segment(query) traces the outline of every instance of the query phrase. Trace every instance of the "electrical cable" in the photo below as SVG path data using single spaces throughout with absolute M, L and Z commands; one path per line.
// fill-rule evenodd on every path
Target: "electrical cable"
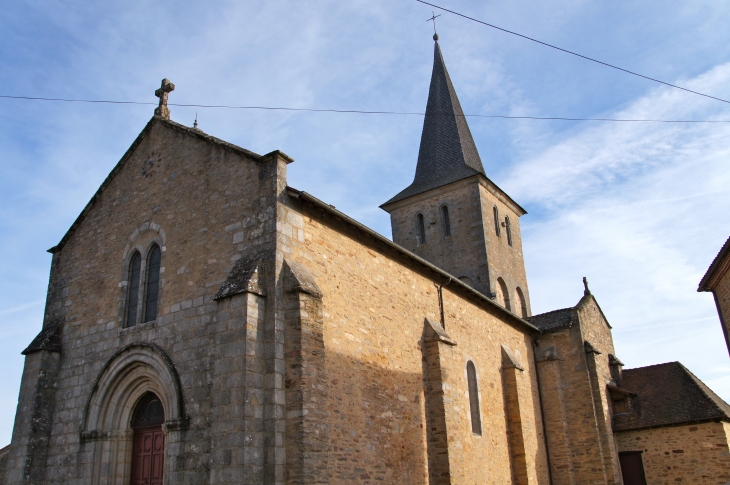
M 377 111 L 330 109 L 302 108 L 257 106 L 208 105 L 196 104 L 168 103 L 168 106 L 225 109 L 240 109 L 282 111 L 354 114 L 410 115 L 417 116 L 454 116 L 454 113 L 434 114 L 428 114 L 420 112 Z M 521 116 L 496 115 L 464 114 L 465 117 L 508 119 L 567 121 L 593 121 L 616 122 L 641 122 L 664 123 L 730 123 L 730 120 L 677 120 L 643 119 L 593 118 Z M 98 100 L 55 98 L 20 96 L 0 95 L 0 98 L 22 100 L 54 101 L 103 104 L 152 105 L 156 105 L 159 103 L 149 102 L 123 101 L 113 100 Z
M 484 25 L 543 45 L 593 62 L 636 76 L 691 93 L 730 104 L 730 101 L 699 92 L 650 77 L 589 57 L 533 38 L 474 18 L 457 12 L 428 2 L 423 0 L 416 0 L 416 1 L 453 14 L 461 17 Z

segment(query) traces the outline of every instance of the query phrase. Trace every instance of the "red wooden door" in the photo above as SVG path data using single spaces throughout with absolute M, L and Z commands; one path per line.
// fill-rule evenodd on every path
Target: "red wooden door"
M 135 430 L 133 446 L 132 471 L 131 485 L 162 485 L 163 481 L 164 457 L 164 435 L 161 427 L 142 429 Z

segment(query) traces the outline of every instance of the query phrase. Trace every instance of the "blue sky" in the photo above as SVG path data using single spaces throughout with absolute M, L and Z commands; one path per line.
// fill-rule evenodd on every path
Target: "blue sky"
M 582 294 L 581 276 L 585 276 L 613 326 L 618 355 L 628 367 L 679 360 L 730 401 L 730 364 L 711 295 L 696 292 L 698 281 L 729 234 L 727 220 L 730 192 L 730 124 L 692 125 L 468 119 L 488 175 L 530 212 L 521 220 L 533 313 L 574 305 Z M 432 27 L 426 21 L 433 9 L 411 0 L 174 2 L 170 1 L 87 2 L 42 0 L 5 2 L 0 19 L 0 94 L 155 102 L 154 91 L 165 76 L 177 85 L 169 100 L 179 103 L 280 106 L 371 110 L 424 111 L 433 56 Z M 4 357 L 0 377 L 0 446 L 9 443 L 23 362 L 20 352 L 40 330 L 50 259 L 45 250 L 56 244 L 149 118 L 155 107 L 0 100 L 0 247 L 4 256 L 0 271 L 0 351 Z M 444 58 L 466 114 L 730 120 L 730 105 L 675 90 L 582 60 L 443 12 L 437 21 Z M 483 20 L 657 78 L 730 100 L 729 2 L 696 0 L 619 2 L 442 0 L 444 6 Z M 262 154 L 278 148 L 297 160 L 289 168 L 289 184 L 317 196 L 389 237 L 389 217 L 377 207 L 412 181 L 423 119 L 417 116 L 333 114 L 198 109 L 200 127 L 208 133 Z M 196 109 L 172 106 L 172 119 L 192 126 Z

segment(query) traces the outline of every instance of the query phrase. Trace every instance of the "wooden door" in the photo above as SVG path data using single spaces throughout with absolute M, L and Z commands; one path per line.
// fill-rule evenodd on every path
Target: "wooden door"
M 647 485 L 643 465 L 642 454 L 639 450 L 635 452 L 623 452 L 619 453 L 619 457 L 624 485 Z
M 133 446 L 132 471 L 131 485 L 162 485 L 163 481 L 164 457 L 164 435 L 161 427 L 142 429 L 135 430 Z

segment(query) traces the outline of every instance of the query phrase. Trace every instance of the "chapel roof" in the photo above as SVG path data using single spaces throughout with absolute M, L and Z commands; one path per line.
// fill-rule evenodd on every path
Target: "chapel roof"
M 717 420 L 730 421 L 730 406 L 678 361 L 644 367 L 623 370 L 619 387 L 637 395 L 631 399 L 631 412 L 613 415 L 613 431 L 623 431 Z
M 718 281 L 730 268 L 730 238 L 728 238 L 712 262 L 700 283 L 697 292 L 710 291 L 714 288 Z
M 415 176 L 413 183 L 405 189 L 386 202 L 384 206 L 447 184 L 480 174 L 486 176 L 481 160 L 446 67 L 438 42 L 434 46 L 434 62 Z
M 533 324 L 543 332 L 572 327 L 577 320 L 578 317 L 575 308 L 567 308 L 555 310 L 537 315 L 533 315 L 524 319 Z

